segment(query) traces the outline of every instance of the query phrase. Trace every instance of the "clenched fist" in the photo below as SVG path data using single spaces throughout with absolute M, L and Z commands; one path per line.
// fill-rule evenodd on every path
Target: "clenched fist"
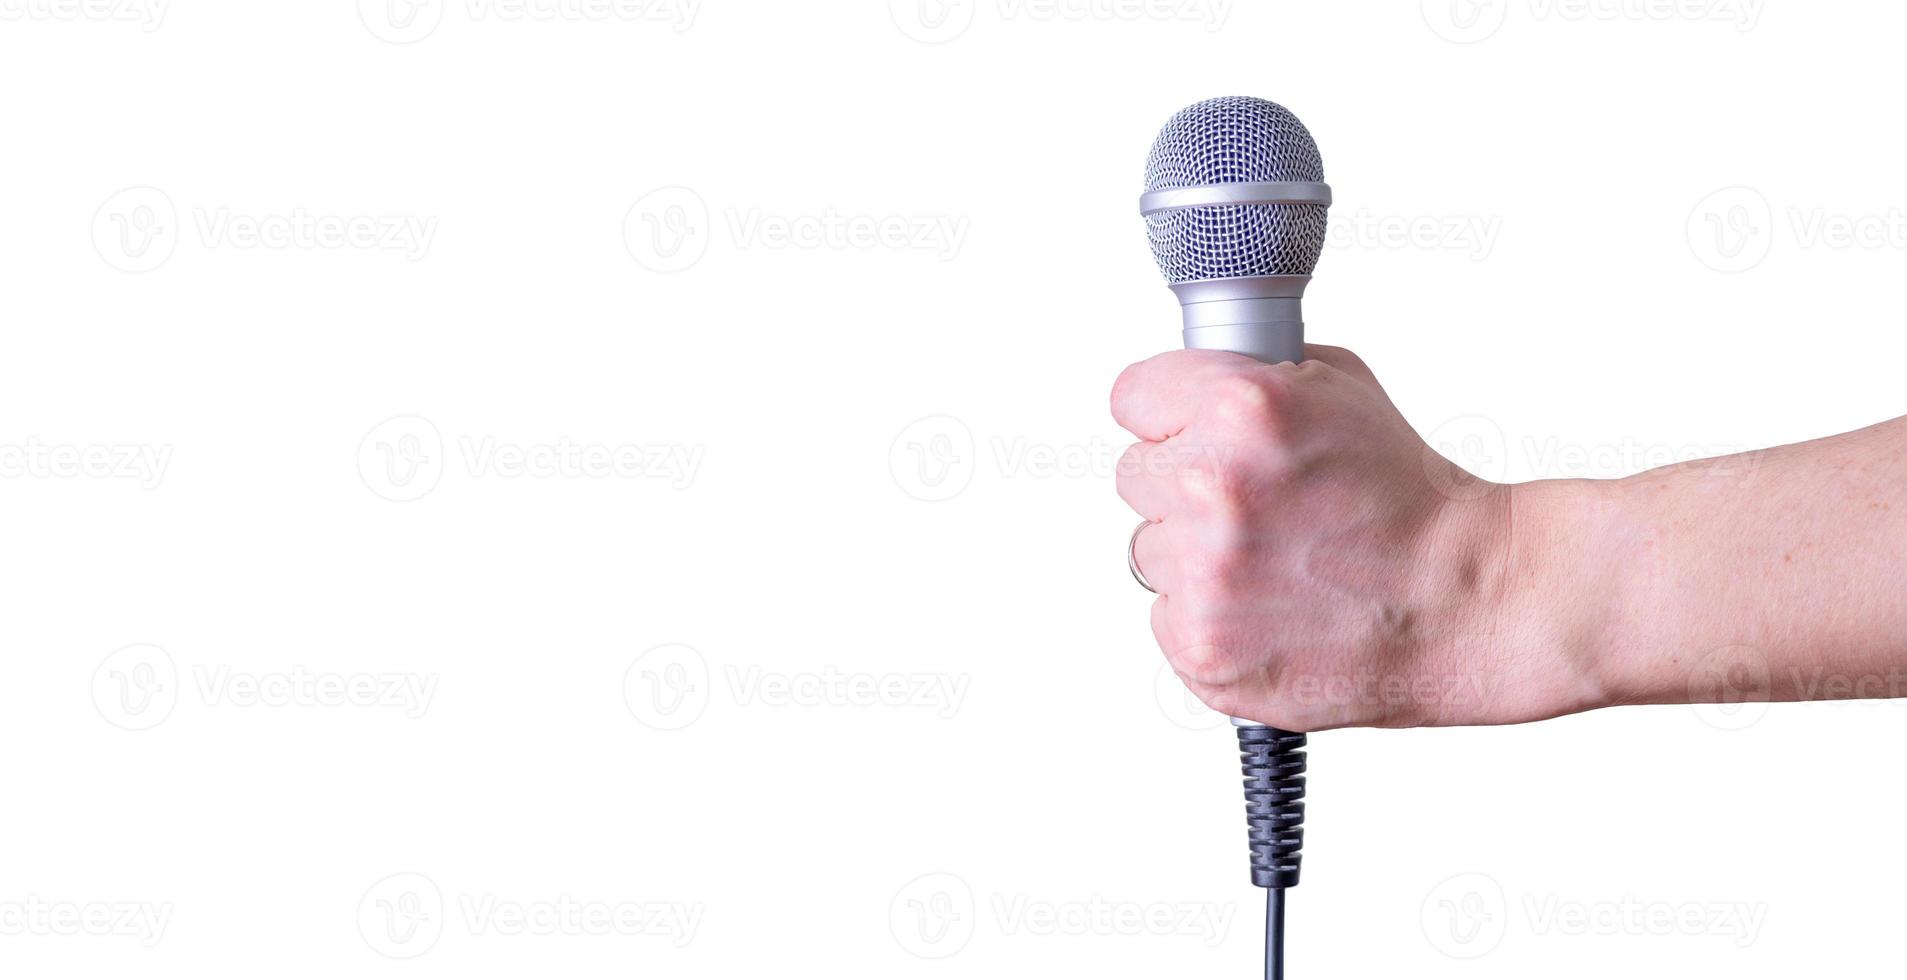
M 1159 595 L 1152 609 L 1152 630 L 1176 672 L 1202 701 L 1217 711 L 1298 732 L 1342 727 L 1489 724 L 1534 720 L 1598 705 L 1607 697 L 1589 666 L 1577 662 L 1535 611 L 1544 569 L 1521 553 L 1520 542 L 1550 539 L 1543 512 L 1505 486 L 1479 482 L 1431 450 L 1406 422 L 1361 360 L 1344 349 L 1309 345 L 1304 363 L 1264 364 L 1238 354 L 1176 350 L 1133 365 L 1116 381 L 1111 400 L 1115 420 L 1141 439 L 1119 462 L 1118 491 L 1150 525 L 1136 537 L 1134 558 Z

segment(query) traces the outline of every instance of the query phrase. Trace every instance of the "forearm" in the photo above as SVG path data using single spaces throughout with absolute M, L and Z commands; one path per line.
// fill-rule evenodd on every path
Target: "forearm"
M 1510 492 L 1512 568 L 1506 579 L 1507 602 L 1547 621 L 1522 627 L 1557 647 L 1567 662 L 1586 665 L 1588 699 L 1605 704 L 1705 702 L 1722 691 L 1722 671 L 1734 696 L 1780 700 L 1907 696 L 1907 418 L 1804 444 L 1666 467 L 1618 481 L 1556 481 L 1518 486 Z M 1558 713 L 1599 705 L 1558 705 Z

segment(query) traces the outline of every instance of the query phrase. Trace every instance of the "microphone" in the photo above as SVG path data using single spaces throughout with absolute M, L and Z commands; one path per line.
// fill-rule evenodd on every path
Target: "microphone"
M 1182 305 L 1185 347 L 1234 351 L 1269 363 L 1301 361 L 1304 341 L 1302 299 L 1325 242 L 1331 196 L 1315 141 L 1299 119 L 1281 105 L 1252 97 L 1223 97 L 1193 104 L 1168 119 L 1151 148 L 1140 208 L 1156 263 Z M 1266 978 L 1283 980 L 1284 890 L 1300 881 L 1306 736 L 1233 717 L 1241 753 L 1253 884 L 1267 889 Z

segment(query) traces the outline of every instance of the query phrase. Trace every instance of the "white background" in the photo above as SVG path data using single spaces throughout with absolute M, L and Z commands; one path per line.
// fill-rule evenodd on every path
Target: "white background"
M 1313 338 L 1359 349 L 1421 432 L 1490 477 L 1616 476 L 1687 454 L 1776 445 L 1901 413 L 1902 137 L 1896 117 L 1901 5 L 1860 3 L 1284 2 L 1051 8 L 1014 1 L 561 5 L 187 2 L 0 0 L 1 184 L 0 731 L 8 745 L 0 863 L 0 970 L 13 977 L 1255 976 L 1261 894 L 1249 886 L 1231 732 L 1164 678 L 1122 551 L 1134 518 L 1113 494 L 1108 385 L 1124 364 L 1177 344 L 1177 308 L 1153 270 L 1135 205 L 1147 144 L 1172 110 L 1219 93 L 1268 96 L 1301 114 L 1323 147 L 1338 223 L 1307 303 Z M 1293 977 L 1880 976 L 1901 918 L 1896 703 L 1613 710 L 1514 730 L 1331 733 L 1314 738 L 1306 881 L 1291 899 Z

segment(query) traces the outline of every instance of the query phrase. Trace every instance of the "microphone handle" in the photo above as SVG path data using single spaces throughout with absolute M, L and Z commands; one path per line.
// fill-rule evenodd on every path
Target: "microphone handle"
M 1240 353 L 1268 363 L 1302 361 L 1304 334 L 1301 301 L 1309 276 L 1268 276 L 1183 283 L 1172 287 L 1181 300 L 1184 316 L 1184 339 L 1187 349 L 1216 349 Z M 1297 885 L 1301 869 L 1306 759 L 1306 735 L 1271 728 L 1236 716 L 1230 720 L 1237 730 L 1244 781 L 1253 884 L 1263 888 L 1281 889 Z
M 1299 883 L 1302 855 L 1307 736 L 1234 717 L 1244 782 L 1252 883 L 1267 890 L 1265 975 L 1268 980 L 1284 980 L 1284 890 Z M 1304 336 L 1301 301 L 1309 276 L 1278 276 L 1175 284 L 1183 308 L 1185 346 L 1190 349 L 1217 349 L 1240 353 L 1268 363 L 1302 361 Z

